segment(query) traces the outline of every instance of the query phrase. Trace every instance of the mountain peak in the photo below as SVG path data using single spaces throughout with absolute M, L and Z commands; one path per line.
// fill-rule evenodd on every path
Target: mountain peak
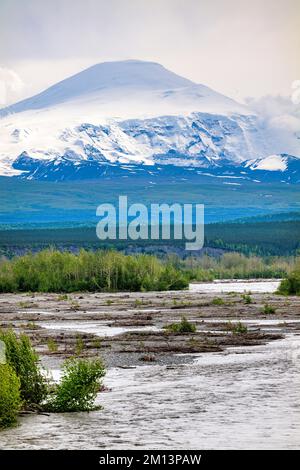
M 51 107 L 92 95 L 99 97 L 105 96 L 114 98 L 115 94 L 132 92 L 154 92 L 160 90 L 173 90 L 189 87 L 195 85 L 193 82 L 170 71 L 158 63 L 138 60 L 126 60 L 122 61 L 117 61 L 98 63 L 76 74 L 61 81 L 38 94 L 32 97 L 19 102 L 1 110 L 1 116 L 11 113 L 26 111 L 32 109 L 39 109 Z

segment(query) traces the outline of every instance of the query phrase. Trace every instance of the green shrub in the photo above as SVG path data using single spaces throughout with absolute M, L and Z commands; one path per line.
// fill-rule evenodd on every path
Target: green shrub
M 228 327 L 228 330 L 232 331 L 233 334 L 245 334 L 249 331 L 248 330 L 247 326 L 243 324 L 240 321 L 236 323 L 228 322 L 227 329 Z
M 92 347 L 96 349 L 100 349 L 102 348 L 102 344 L 101 339 L 96 338 L 94 339 L 93 339 L 92 343 Z
M 30 301 L 20 301 L 19 304 L 20 307 L 25 309 L 34 308 L 38 308 L 39 306 L 39 305 Z
M 20 384 L 21 398 L 27 405 L 40 404 L 47 394 L 47 382 L 40 370 L 38 363 L 38 357 L 33 349 L 29 338 L 23 334 L 19 337 L 11 330 L 7 331 L 0 331 L 0 339 L 5 343 L 6 349 L 6 358 L 7 362 L 13 369 L 20 380 Z
M 180 319 L 182 320 L 178 323 L 173 323 L 164 327 L 167 330 L 176 333 L 192 333 L 196 332 L 196 326 L 188 321 L 184 316 Z
M 85 345 L 83 339 L 81 335 L 77 335 L 76 337 L 75 348 L 75 354 L 76 356 L 80 356 L 82 353 L 84 349 Z
M 185 273 L 181 272 L 173 267 L 171 266 L 166 266 L 162 271 L 158 279 L 156 286 L 156 290 L 178 290 L 185 289 L 189 285 L 188 277 Z M 151 290 L 150 288 L 145 290 Z
M 212 304 L 215 305 L 224 305 L 225 303 L 223 299 L 219 297 L 216 297 L 218 298 L 214 298 L 212 301 Z
M 42 328 L 33 321 L 29 321 L 28 323 L 24 324 L 22 324 L 22 328 L 28 330 L 37 330 Z
M 288 277 L 282 281 L 278 289 L 278 293 L 280 294 L 287 295 L 300 295 L 300 268 L 288 275 Z
M 250 295 L 248 294 L 243 294 L 242 297 L 243 301 L 244 299 L 245 304 L 250 304 L 252 303 L 252 299 Z
M 14 425 L 16 422 L 18 413 L 21 407 L 20 386 L 20 381 L 15 372 L 13 368 L 8 364 L 0 364 L 0 429 Z
M 69 298 L 67 294 L 62 294 L 58 296 L 57 300 L 60 301 L 67 301 Z
M 49 338 L 47 341 L 48 350 L 53 353 L 56 353 L 58 350 L 58 346 L 56 342 L 53 338 Z
M 72 300 L 70 303 L 70 310 L 75 311 L 81 310 L 80 309 L 80 304 L 76 301 Z
M 265 304 L 261 312 L 264 314 L 274 314 L 276 311 L 275 307 L 272 306 L 268 304 Z
M 45 409 L 52 412 L 65 412 L 88 411 L 95 410 L 94 401 L 101 385 L 101 380 L 105 373 L 104 367 L 101 361 L 97 360 L 92 361 L 71 359 L 71 360 L 66 361 L 63 367 L 63 373 L 61 381 L 55 388 L 53 395 L 45 406 Z

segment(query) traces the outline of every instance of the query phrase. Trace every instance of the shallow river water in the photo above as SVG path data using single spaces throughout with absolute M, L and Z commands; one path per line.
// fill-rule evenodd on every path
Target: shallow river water
M 189 290 L 192 292 L 215 293 L 230 292 L 237 292 L 241 293 L 250 291 L 254 293 L 271 293 L 275 292 L 278 288 L 281 280 L 225 280 L 215 280 L 217 281 L 206 283 L 191 283 L 189 286 Z
M 295 333 L 262 346 L 231 348 L 221 353 L 196 354 L 194 360 L 184 365 L 167 366 L 163 365 L 145 365 L 130 369 L 109 369 L 103 383 L 111 390 L 98 394 L 97 403 L 103 406 L 102 410 L 89 413 L 56 414 L 51 416 L 33 415 L 21 418 L 19 427 L 0 432 L 0 449 L 132 449 L 136 448 L 159 449 L 300 449 L 300 334 Z M 264 320 L 260 327 L 271 327 L 276 320 Z M 269 283 L 263 292 L 273 292 L 277 287 Z M 99 325 L 86 325 L 95 332 Z M 249 282 L 244 289 L 255 291 Z M 206 293 L 208 286 L 216 283 L 206 284 Z M 230 286 L 229 291 L 235 290 Z
M 135 369 L 110 369 L 104 382 L 112 390 L 99 395 L 98 400 L 105 409 L 88 414 L 80 413 L 45 416 L 41 415 L 22 418 L 21 426 L 1 433 L 0 448 L 33 449 L 48 448 L 69 449 L 142 448 L 191 449 L 212 448 L 216 449 L 249 448 L 299 449 L 300 442 L 300 335 L 290 335 L 283 340 L 275 341 L 264 346 L 236 348 L 223 353 L 202 354 L 191 364 L 171 368 L 164 366 L 141 366 Z

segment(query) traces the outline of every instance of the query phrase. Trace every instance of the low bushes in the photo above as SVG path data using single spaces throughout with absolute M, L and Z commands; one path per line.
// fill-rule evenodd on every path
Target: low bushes
M 217 297 L 212 300 L 212 305 L 224 305 L 225 303 L 223 299 L 219 297 Z
M 242 298 L 245 304 L 250 304 L 252 303 L 252 299 L 250 295 L 248 294 L 242 294 L 241 298 Z
M 189 257 L 185 260 L 177 263 L 178 266 L 185 269 L 189 272 L 190 279 L 197 281 L 210 281 L 216 279 L 251 279 L 259 278 L 263 279 L 270 278 L 282 278 L 287 276 L 294 268 L 298 261 L 293 257 L 286 258 L 284 257 L 260 257 L 251 255 L 249 256 L 234 252 L 229 252 L 217 257 L 205 255 L 199 258 Z
M 275 307 L 271 306 L 273 305 L 265 304 L 261 311 L 261 313 L 269 315 L 270 314 L 274 314 L 276 311 Z
M 175 333 L 192 333 L 196 332 L 196 326 L 188 321 L 186 317 L 182 317 L 180 322 L 176 323 L 173 323 L 164 327 L 166 330 Z
M 240 322 L 233 323 L 230 321 L 229 320 L 227 327 L 227 329 L 233 333 L 234 334 L 244 334 L 248 333 L 248 329 L 247 326 Z

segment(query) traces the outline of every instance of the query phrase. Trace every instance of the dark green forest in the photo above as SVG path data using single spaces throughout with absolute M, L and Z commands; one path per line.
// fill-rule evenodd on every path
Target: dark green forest
M 78 227 L 51 229 L 7 230 L 0 230 L 0 253 L 9 257 L 29 251 L 37 251 L 50 246 L 75 251 L 81 248 L 96 250 L 100 248 L 122 250 L 135 249 L 142 252 L 151 246 L 153 253 L 159 254 L 161 247 L 168 245 L 176 253 L 186 257 L 189 253 L 184 250 L 184 242 L 176 240 L 162 240 L 154 241 L 150 240 L 124 241 L 101 241 L 97 239 L 95 227 L 84 227 Z M 271 256 L 292 256 L 299 253 L 300 245 L 300 220 L 282 221 L 243 223 L 224 223 L 206 224 L 205 229 L 205 247 L 243 253 L 248 255 Z

